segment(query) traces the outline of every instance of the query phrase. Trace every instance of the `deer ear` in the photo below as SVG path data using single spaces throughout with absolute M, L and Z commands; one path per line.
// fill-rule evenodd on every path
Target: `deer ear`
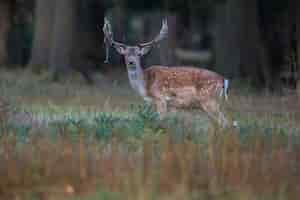
M 143 56 L 149 53 L 152 48 L 152 46 L 144 46 L 146 47 L 141 47 L 140 50 L 140 55 Z
M 124 55 L 125 53 L 125 47 L 124 46 L 116 45 L 114 47 L 118 53 Z

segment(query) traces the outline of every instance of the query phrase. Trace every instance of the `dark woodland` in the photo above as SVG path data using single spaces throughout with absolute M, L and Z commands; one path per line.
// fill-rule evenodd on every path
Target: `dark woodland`
M 249 1 L 243 0 L 214 0 L 162 1 L 92 0 L 81 1 L 77 0 L 52 1 L 40 0 L 35 1 L 9 0 L 1 0 L 0 60 L 1 66 L 11 69 L 18 67 L 28 68 L 33 66 L 44 68 L 53 72 L 54 78 L 58 78 L 73 70 L 80 72 L 88 83 L 93 83 L 92 75 L 95 70 L 100 73 L 112 67 L 104 64 L 104 54 L 103 35 L 101 29 L 105 14 L 112 19 L 115 38 L 119 41 L 129 43 L 135 43 L 150 40 L 159 28 L 162 18 L 166 16 L 171 26 L 167 41 L 158 49 L 154 50 L 146 60 L 147 65 L 155 64 L 176 65 L 193 64 L 200 67 L 217 71 L 230 79 L 238 79 L 249 83 L 259 89 L 264 88 L 279 91 L 284 87 L 296 89 L 299 75 L 298 65 L 299 61 L 299 26 L 298 1 L 294 0 L 285 1 L 281 0 L 272 1 L 264 0 Z M 112 51 L 113 57 L 110 64 L 114 67 L 122 67 L 122 60 Z

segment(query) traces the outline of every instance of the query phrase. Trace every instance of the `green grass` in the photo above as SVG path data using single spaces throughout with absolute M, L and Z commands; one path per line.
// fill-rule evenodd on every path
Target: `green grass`
M 1 124 L 0 135 L 0 199 L 57 199 L 86 200 L 101 199 L 106 200 L 133 199 L 192 199 L 254 200 L 259 199 L 292 200 L 299 196 L 300 121 L 297 96 L 281 97 L 277 96 L 239 93 L 239 88 L 232 89 L 229 102 L 224 105 L 230 116 L 239 122 L 239 128 L 220 129 L 209 122 L 205 113 L 179 113 L 162 120 L 151 106 L 143 104 L 142 100 L 133 94 L 126 81 L 122 79 L 119 84 L 106 82 L 96 86 L 85 85 L 78 77 L 67 79 L 62 83 L 52 83 L 47 78 L 47 74 L 37 76 L 28 71 L 0 72 L 0 96 L 10 101 L 14 111 L 12 119 Z M 34 121 L 43 122 L 41 126 L 18 120 L 19 113 L 27 113 Z

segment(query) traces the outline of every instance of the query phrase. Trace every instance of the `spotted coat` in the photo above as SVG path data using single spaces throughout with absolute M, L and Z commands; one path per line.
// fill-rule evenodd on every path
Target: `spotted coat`
M 222 92 L 224 81 L 224 77 L 214 72 L 205 69 L 201 69 L 193 67 L 174 67 L 152 66 L 144 71 L 144 75 L 147 85 L 146 84 L 147 92 L 147 96 L 153 99 L 163 100 L 164 99 L 170 102 L 170 105 L 177 108 L 184 107 L 184 108 L 191 107 L 202 107 L 203 102 L 218 98 Z

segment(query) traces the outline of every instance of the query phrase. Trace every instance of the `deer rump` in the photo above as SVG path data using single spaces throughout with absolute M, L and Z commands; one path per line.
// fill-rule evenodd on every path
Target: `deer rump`
M 179 108 L 190 109 L 197 108 L 201 108 L 202 102 L 208 101 L 213 99 L 218 100 L 218 98 L 222 92 L 224 84 L 224 78 L 220 75 L 214 72 L 208 70 L 195 68 L 196 67 L 171 67 L 157 66 L 153 66 L 145 70 L 145 77 L 147 85 L 148 96 L 152 99 L 163 99 L 167 101 L 169 106 Z

